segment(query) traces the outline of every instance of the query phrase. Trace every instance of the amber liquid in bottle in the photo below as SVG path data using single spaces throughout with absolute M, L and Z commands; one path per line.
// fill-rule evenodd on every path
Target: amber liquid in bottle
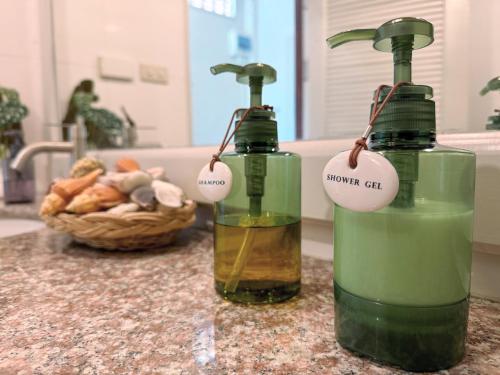
M 215 287 L 219 294 L 230 300 L 243 303 L 267 303 L 283 301 L 296 295 L 300 289 L 301 265 L 301 253 L 300 249 L 301 233 L 301 221 L 283 225 L 267 226 L 254 226 L 250 227 L 215 224 Z M 248 241 L 248 253 L 241 265 L 242 269 L 235 291 L 230 291 L 227 287 L 242 247 L 242 240 L 246 237 Z M 274 218 L 273 222 L 290 222 L 285 218 Z

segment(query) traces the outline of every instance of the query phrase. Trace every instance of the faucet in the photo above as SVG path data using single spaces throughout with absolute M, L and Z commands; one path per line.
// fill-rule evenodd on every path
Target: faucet
M 10 165 L 11 168 L 18 171 L 22 171 L 28 162 L 36 155 L 40 153 L 51 152 L 56 152 L 71 153 L 74 159 L 77 160 L 84 156 L 86 147 L 86 135 L 84 121 L 81 116 L 77 116 L 76 120 L 76 124 L 71 126 L 70 129 L 73 133 L 71 137 L 72 141 L 56 141 L 52 142 L 48 141 L 36 142 L 29 145 L 20 150 Z

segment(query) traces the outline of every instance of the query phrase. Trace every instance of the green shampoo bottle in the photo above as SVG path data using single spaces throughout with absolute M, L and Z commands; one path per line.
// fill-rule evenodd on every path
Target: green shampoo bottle
M 468 318 L 472 247 L 475 169 L 475 155 L 471 152 L 443 146 L 436 143 L 435 104 L 432 100 L 432 87 L 409 84 L 400 87 L 387 104 L 374 124 L 369 140 L 368 148 L 385 156 L 396 169 L 399 179 L 399 188 L 396 198 L 385 208 L 372 212 L 355 212 L 337 205 L 334 208 L 334 282 L 336 338 L 343 347 L 378 361 L 413 371 L 432 371 L 451 367 L 463 359 Z M 427 21 L 413 18 L 399 18 L 386 23 L 377 29 L 354 30 L 338 34 L 327 40 L 331 49 L 353 40 L 372 40 L 375 50 L 394 53 L 394 82 L 412 82 L 411 71 L 412 50 L 425 47 L 433 42 L 433 25 Z M 379 103 L 383 101 L 388 92 L 388 87 L 380 94 Z
M 246 110 L 239 111 L 234 138 L 235 147 L 234 152 L 223 153 L 219 159 L 228 166 L 232 173 L 232 187 L 228 196 L 215 204 L 214 261 L 215 290 L 224 298 L 235 302 L 248 303 L 271 303 L 283 301 L 296 295 L 300 291 L 301 268 L 301 161 L 298 155 L 284 151 L 279 151 L 277 125 L 274 113 L 270 107 L 254 110 L 244 119 L 240 118 Z M 222 64 L 210 68 L 213 74 L 228 72 L 235 73 L 237 82 L 250 86 L 250 107 L 262 107 L 262 85 L 276 82 L 276 70 L 270 66 L 263 64 L 251 64 L 244 66 Z

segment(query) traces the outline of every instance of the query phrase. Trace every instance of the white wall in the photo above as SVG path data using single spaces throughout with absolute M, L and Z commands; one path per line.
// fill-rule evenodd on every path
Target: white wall
M 0 52 L 0 86 L 16 89 L 19 93 L 21 101 L 29 108 L 29 114 L 23 122 L 27 143 L 42 139 L 43 133 L 44 111 L 42 69 L 42 24 L 40 15 L 43 1 L 31 0 L 1 0 L 0 5 L 0 33 L 2 40 Z
M 0 86 L 16 89 L 19 93 L 22 103 L 28 107 L 30 114 L 22 121 L 26 144 L 46 139 L 48 134 L 47 121 L 54 112 L 51 99 L 53 84 L 51 73 L 52 64 L 50 47 L 50 13 L 49 0 L 1 0 L 0 5 L 0 35 L 2 35 L 2 42 L 0 52 Z M 45 191 L 50 179 L 49 166 L 47 155 L 41 155 L 35 159 L 37 190 Z M 0 198 L 3 194 L 3 189 L 0 189 Z
M 63 116 L 73 88 L 83 79 L 88 78 L 95 80 L 95 90 L 100 99 L 96 106 L 106 108 L 121 116 L 120 106 L 125 106 L 131 116 L 137 123 L 139 131 L 139 143 L 153 143 L 165 146 L 181 146 L 190 144 L 190 113 L 187 29 L 187 0 L 108 0 L 104 1 L 98 0 L 75 1 L 71 0 L 53 0 L 53 15 L 55 35 L 58 92 L 60 112 Z M 104 80 L 98 77 L 97 62 L 99 56 L 129 59 L 135 67 L 133 81 Z M 142 82 L 139 78 L 139 64 L 148 64 L 164 66 L 168 71 L 168 85 Z M 155 128 L 155 130 L 145 130 L 140 128 Z

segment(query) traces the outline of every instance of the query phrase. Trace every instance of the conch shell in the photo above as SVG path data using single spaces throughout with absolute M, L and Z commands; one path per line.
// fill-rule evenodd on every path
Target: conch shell
M 114 187 L 101 184 L 97 184 L 85 190 L 84 193 L 91 195 L 96 195 L 100 201 L 101 207 L 106 208 L 110 208 L 127 201 L 127 196 L 122 193 Z
M 66 205 L 66 201 L 57 194 L 53 193 L 49 193 L 44 199 L 41 205 L 39 213 L 40 216 L 53 216 L 63 211 L 64 211 Z
M 132 172 L 138 170 L 140 170 L 140 167 L 138 163 L 133 159 L 126 158 L 122 158 L 117 161 L 115 165 L 117 171 L 120 172 Z
M 75 162 L 70 171 L 70 176 L 74 178 L 82 177 L 86 175 L 95 170 L 100 169 L 105 171 L 105 167 L 103 163 L 95 158 L 89 157 L 84 157 Z
M 82 192 L 82 191 L 91 186 L 95 183 L 99 175 L 103 173 L 103 169 L 97 169 L 84 176 L 76 178 L 63 179 L 58 181 L 53 184 L 51 188 L 51 192 L 56 194 L 66 201 L 70 201 L 74 197 Z
M 105 175 L 106 183 L 110 183 L 110 184 L 115 187 L 122 192 L 127 194 L 131 192 L 137 188 L 143 186 L 149 186 L 153 179 L 149 174 L 140 170 L 126 173 L 109 173 Z
M 95 195 L 84 194 L 80 194 L 75 197 L 66 208 L 66 212 L 67 211 L 78 214 L 82 214 L 94 212 L 99 211 L 101 207 L 99 198 Z
M 94 212 L 98 211 L 102 209 L 116 206 L 126 201 L 127 197 L 119 191 L 113 187 L 101 184 L 96 184 L 93 186 L 86 189 L 83 193 L 76 196 L 66 208 L 67 211 L 79 214 Z
M 156 180 L 152 182 L 152 187 L 155 193 L 155 197 L 160 204 L 167 207 L 174 207 L 172 208 L 182 207 L 183 203 L 183 198 L 184 194 L 181 188 L 177 187 L 177 186 L 167 182 Z

